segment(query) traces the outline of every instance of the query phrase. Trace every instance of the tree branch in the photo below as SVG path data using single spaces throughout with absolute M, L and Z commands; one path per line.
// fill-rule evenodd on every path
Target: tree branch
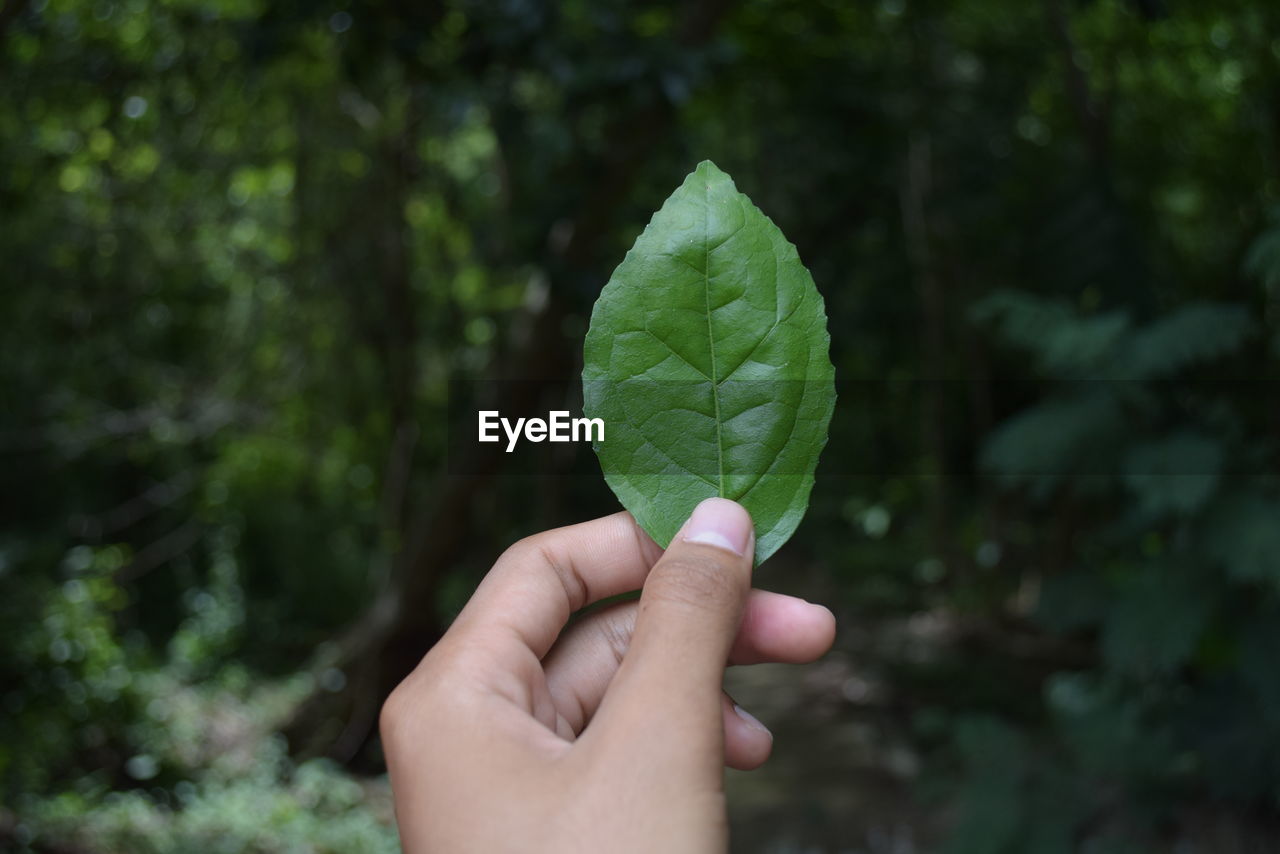
M 1050 28 L 1061 49 L 1065 63 L 1066 85 L 1068 96 L 1083 134 L 1092 160 L 1099 173 L 1105 176 L 1109 173 L 1110 109 L 1109 102 L 1099 100 L 1092 91 L 1071 31 L 1069 18 L 1062 0 L 1045 0 L 1045 6 Z

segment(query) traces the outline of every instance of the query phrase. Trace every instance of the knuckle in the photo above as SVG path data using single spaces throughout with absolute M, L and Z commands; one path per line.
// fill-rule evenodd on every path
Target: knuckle
M 616 665 L 620 666 L 630 646 L 635 622 L 635 606 L 616 607 L 600 616 L 599 631 L 605 647 L 611 654 Z
M 438 647 L 427 654 L 415 669 L 406 676 L 390 693 L 382 703 L 378 717 L 379 732 L 384 744 L 391 746 L 413 740 L 413 732 L 420 729 L 424 721 L 435 716 L 439 705 L 438 692 L 433 689 L 438 679 L 438 659 L 441 654 Z
M 564 590 L 573 610 L 589 601 L 590 592 L 585 581 L 575 569 L 572 560 L 566 555 L 560 541 L 549 532 L 543 532 L 522 538 L 509 547 L 503 555 L 503 560 L 509 561 L 518 566 L 543 565 L 552 573 Z
M 522 538 L 513 543 L 505 550 L 500 559 L 522 564 L 532 560 L 541 560 L 545 548 L 540 534 L 533 534 Z
M 408 692 L 403 681 L 388 696 L 383 703 L 379 715 L 379 732 L 384 743 L 390 744 L 394 742 L 401 731 L 408 717 L 407 713 L 411 704 L 407 696 Z

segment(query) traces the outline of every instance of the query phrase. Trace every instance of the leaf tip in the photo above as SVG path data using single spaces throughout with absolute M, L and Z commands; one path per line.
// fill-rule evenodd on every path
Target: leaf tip
M 694 171 L 697 175 L 708 178 L 727 175 L 714 162 L 708 159 L 705 159 L 697 164 Z

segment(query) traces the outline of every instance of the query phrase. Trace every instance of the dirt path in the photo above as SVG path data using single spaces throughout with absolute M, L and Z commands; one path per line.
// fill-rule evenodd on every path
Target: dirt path
M 837 613 L 840 629 L 834 651 L 814 665 L 761 665 L 731 669 L 724 684 L 732 697 L 768 725 L 775 737 L 773 756 L 763 768 L 753 772 L 727 772 L 733 851 L 745 854 L 913 854 L 934 849 L 938 822 L 929 808 L 915 801 L 912 786 L 921 764 L 907 738 L 906 721 L 895 721 L 885 704 L 885 689 L 860 662 L 872 644 L 867 631 L 854 626 L 851 617 Z M 828 604 L 836 599 L 826 579 L 790 566 L 761 581 L 767 587 Z

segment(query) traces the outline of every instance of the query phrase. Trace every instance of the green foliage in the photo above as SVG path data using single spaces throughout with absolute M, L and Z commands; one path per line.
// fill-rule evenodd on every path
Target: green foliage
M 1269 443 L 1248 438 L 1255 385 L 1216 381 L 1202 372 L 1246 348 L 1257 326 L 1245 306 L 1190 304 L 1143 325 L 1105 321 L 1024 295 L 1004 295 L 974 312 L 977 319 L 1008 330 L 1008 342 L 1030 352 L 1045 381 L 1042 401 L 993 432 L 982 457 L 988 471 L 1062 514 L 1065 500 L 1087 501 L 1091 513 L 1065 562 L 1072 568 L 1047 578 L 1038 605 L 1039 622 L 1056 632 L 1089 633 L 1097 639 L 1098 660 L 1089 672 L 1056 674 L 1047 685 L 1051 727 L 1043 744 L 1009 745 L 1030 772 L 1007 823 L 1022 821 L 1027 831 L 1012 836 L 1030 845 L 1037 793 L 1073 791 L 1065 811 L 1075 823 L 1116 810 L 1090 834 L 1090 845 L 1150 851 L 1164 816 L 1147 805 L 1158 791 L 1190 792 L 1198 785 L 1249 801 L 1275 798 L 1275 782 L 1253 756 L 1246 759 L 1227 733 L 1266 728 L 1255 716 L 1280 714 L 1275 693 L 1258 694 L 1233 668 L 1258 668 L 1258 625 L 1276 619 L 1277 484 L 1257 462 L 1273 453 Z M 962 837 L 962 851 L 1041 850 Z M 1229 775 L 1221 761 L 1229 754 L 1244 763 L 1241 774 Z M 986 826 L 980 801 L 967 809 L 968 820 Z M 1231 724 L 1202 726 L 1210 714 L 1223 715 Z M 994 783 L 974 776 L 969 784 L 986 793 Z M 1080 380 L 1076 371 L 1084 366 L 1105 378 Z M 1059 840 L 1043 850 L 1064 850 Z
M 1258 490 L 1245 489 L 1235 491 L 1222 498 L 1202 520 L 1198 538 L 1203 556 L 1238 582 L 1259 583 L 1280 591 L 1280 526 L 1280 503 L 1274 495 Z
M 0 742 L 0 775 L 13 786 L 41 789 L 54 780 L 60 767 L 124 734 L 121 725 L 135 717 L 140 701 L 134 686 L 135 673 L 147 662 L 137 649 L 127 649 L 116 636 L 113 616 L 125 603 L 121 591 L 93 565 L 111 564 L 112 555 L 83 548 L 67 557 L 78 565 L 82 574 L 58 586 L 48 585 L 37 591 L 27 591 L 26 601 L 42 601 L 35 623 L 8 651 L 7 666 L 28 676 L 24 690 L 10 693 L 5 698 L 6 731 L 23 735 Z M 5 609 L 8 620 L 20 620 L 22 604 L 11 600 Z
M 1124 485 L 1139 502 L 1137 512 L 1149 518 L 1159 519 L 1169 515 L 1190 515 L 1204 507 L 1218 487 L 1223 467 L 1223 448 L 1220 443 L 1192 432 L 1185 432 L 1148 442 L 1131 449 L 1122 462 L 1122 478 Z
M 654 216 L 596 301 L 584 350 L 584 414 L 602 419 L 608 432 L 595 446 L 607 481 L 622 503 L 660 544 L 667 545 L 698 502 L 714 495 L 742 502 L 756 523 L 756 561 L 764 561 L 789 539 L 803 517 L 836 397 L 823 301 L 792 245 L 716 165 L 704 160 Z
M 1237 351 L 1257 328 L 1248 306 L 1241 305 L 1192 304 L 1182 307 L 1155 321 L 1133 336 L 1120 356 L 1121 376 L 1144 380 L 1168 378 L 1185 369 Z
M 399 852 L 399 843 L 390 814 L 391 803 L 385 783 L 362 784 L 327 760 L 313 760 L 294 766 L 288 760 L 282 741 L 259 736 L 250 754 L 241 753 L 232 761 L 216 759 L 212 770 L 201 769 L 196 779 L 180 779 L 163 789 L 108 792 L 101 787 L 87 787 L 32 804 L 25 813 L 21 836 L 37 849 L 46 840 L 70 840 L 104 852 L 159 854 L 184 850 L 233 854 L 243 852 L 317 854 L 340 854 L 353 851 Z M 219 715 L 242 715 L 249 711 L 222 700 L 222 708 L 198 710 L 216 721 Z M 132 760 L 137 773 L 149 776 L 157 759 L 144 754 Z
M 967 853 L 1271 850 L 1280 808 L 1280 524 L 1274 387 L 1280 376 L 1280 134 L 1276 119 L 1278 5 L 1260 0 L 922 3 L 648 2 L 317 4 L 247 0 L 35 0 L 0 4 L 0 316 L 5 320 L 0 403 L 0 848 L 118 850 L 379 850 L 393 843 L 375 745 L 344 769 L 286 759 L 276 734 L 305 695 L 362 700 L 320 719 L 333 732 L 377 707 L 364 670 L 329 668 L 370 614 L 407 616 L 395 648 L 361 661 L 410 663 L 507 543 L 533 531 L 598 515 L 612 502 L 588 455 L 547 457 L 537 476 L 492 477 L 461 493 L 448 421 L 450 384 L 525 372 L 567 380 L 601 283 L 691 161 L 712 156 L 775 218 L 821 283 L 842 389 L 804 528 L 760 573 L 836 607 L 849 661 L 886 681 L 866 704 L 828 688 L 779 733 L 775 762 L 787 763 L 790 728 L 819 743 L 826 769 L 803 777 L 801 814 L 737 846 L 822 848 L 811 813 L 832 802 L 879 825 L 878 797 L 930 801 L 918 848 Z M 844 774 L 855 744 L 897 743 L 902 716 L 931 721 L 913 741 L 915 776 Z
M 1142 678 L 1172 674 L 1191 660 L 1214 609 L 1214 587 L 1188 569 L 1170 561 L 1122 575 L 1114 585 L 1101 629 L 1101 654 L 1108 670 L 1121 675 Z

